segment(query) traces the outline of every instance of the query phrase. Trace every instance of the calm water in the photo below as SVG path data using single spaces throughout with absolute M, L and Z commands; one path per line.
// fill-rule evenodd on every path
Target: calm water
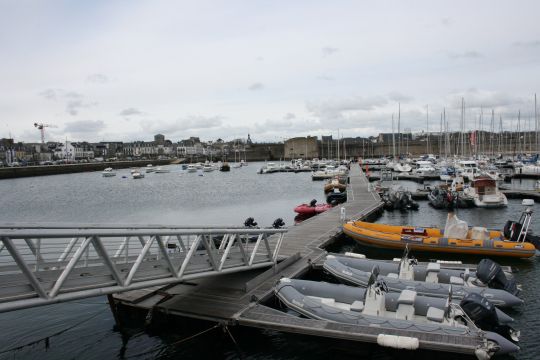
M 294 216 L 292 209 L 295 205 L 314 199 L 323 200 L 322 182 L 311 182 L 309 173 L 285 173 L 262 175 L 255 174 L 261 165 L 253 163 L 241 169 L 231 169 L 230 173 L 211 172 L 200 177 L 193 173 L 185 173 L 177 166 L 170 166 L 171 174 L 149 174 L 142 180 L 123 179 L 122 175 L 129 176 L 129 170 L 119 170 L 116 178 L 102 178 L 99 172 L 16 179 L 0 181 L 1 205 L 0 222 L 29 221 L 46 222 L 152 223 L 193 225 L 198 224 L 242 225 L 245 218 L 252 216 L 263 226 L 269 226 L 276 217 L 282 217 L 288 225 L 292 225 Z M 418 353 L 397 352 L 370 345 L 352 344 L 251 329 L 231 329 L 232 337 L 218 329 L 213 329 L 195 338 L 183 341 L 192 335 L 210 329 L 213 324 L 186 322 L 173 324 L 164 331 L 149 331 L 138 325 L 118 332 L 104 296 L 80 301 L 2 314 L 0 318 L 4 330 L 0 340 L 0 359 L 155 359 L 201 358 L 232 359 L 326 359 L 332 357 L 359 359 L 426 358 L 440 355 L 426 352 Z M 516 327 L 522 331 L 522 350 L 517 359 L 535 359 L 540 347 L 535 338 L 540 320 L 537 279 L 540 275 L 540 266 L 535 259 L 509 263 L 520 270 L 516 276 L 524 286 L 523 296 L 527 304 L 527 311 L 510 313 L 517 319 Z M 472 224 L 499 228 L 507 218 L 516 218 L 522 208 L 518 200 L 511 200 L 509 208 L 500 210 L 460 210 L 458 216 Z M 426 202 L 421 202 L 419 211 L 407 213 L 385 213 L 379 221 L 387 223 L 429 225 L 442 224 L 446 216 L 444 212 L 431 209 Z M 395 253 L 365 249 L 344 238 L 337 246 L 339 251 L 355 250 L 372 256 L 393 257 Z M 540 233 L 540 227 L 535 223 L 535 231 Z

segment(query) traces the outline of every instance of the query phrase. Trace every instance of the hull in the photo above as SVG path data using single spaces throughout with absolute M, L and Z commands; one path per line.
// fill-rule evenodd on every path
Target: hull
M 415 229 L 413 227 L 366 223 L 360 222 L 351 222 L 344 225 L 343 230 L 345 234 L 363 244 L 390 249 L 403 249 L 407 246 L 410 250 L 428 252 L 440 252 L 466 254 L 488 256 L 501 256 L 508 257 L 525 258 L 534 256 L 536 251 L 533 244 L 526 242 L 516 242 L 504 240 L 498 240 L 502 234 L 497 231 L 491 231 L 491 239 L 483 240 L 461 239 L 450 239 L 442 237 L 440 229 L 428 228 L 425 229 L 425 235 L 420 235 L 412 233 Z

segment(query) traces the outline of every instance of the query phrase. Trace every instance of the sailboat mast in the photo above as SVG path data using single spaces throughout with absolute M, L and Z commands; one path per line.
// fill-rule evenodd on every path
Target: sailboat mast
M 535 137 L 536 147 L 536 152 L 538 155 L 539 149 L 539 136 L 538 131 L 539 131 L 538 127 L 537 108 L 537 97 L 535 92 L 534 109 L 535 127 L 535 133 L 536 139 Z
M 398 103 L 398 155 L 400 158 L 401 154 L 401 139 L 402 139 L 400 127 L 400 103 Z
M 395 144 L 395 134 L 394 119 L 394 115 L 392 112 L 392 152 L 393 158 L 395 161 L 396 155 L 395 149 L 396 151 Z
M 429 148 L 429 109 L 427 104 L 426 106 L 426 131 L 427 135 L 426 148 L 426 154 L 428 154 L 430 153 Z

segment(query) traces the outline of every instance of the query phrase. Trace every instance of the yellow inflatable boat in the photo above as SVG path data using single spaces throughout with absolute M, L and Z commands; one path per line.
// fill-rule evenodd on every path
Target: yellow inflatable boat
M 452 235 L 445 237 L 444 232 L 437 228 L 421 228 L 410 226 L 398 226 L 358 221 L 346 223 L 343 227 L 344 233 L 363 244 L 378 247 L 394 249 L 404 249 L 407 244 L 410 250 L 417 251 L 457 253 L 488 256 L 499 256 L 524 258 L 534 256 L 536 251 L 535 247 L 532 243 L 525 241 L 511 241 L 504 237 L 502 232 L 478 227 L 468 228 L 465 224 L 465 228 L 459 236 Z

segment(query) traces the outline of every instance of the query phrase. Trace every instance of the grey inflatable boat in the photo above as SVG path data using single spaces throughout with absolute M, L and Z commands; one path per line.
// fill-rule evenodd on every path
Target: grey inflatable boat
M 476 266 L 470 265 L 461 268 L 454 266 L 447 265 L 443 262 L 420 263 L 413 257 L 409 257 L 407 249 L 401 259 L 387 260 L 383 260 L 369 259 L 360 254 L 352 253 L 345 253 L 345 256 L 338 254 L 333 256 L 350 258 L 347 265 L 356 269 L 369 272 L 376 266 L 380 269 L 380 275 L 397 277 L 401 279 L 445 284 L 460 285 L 467 287 L 490 287 L 505 290 L 514 295 L 518 296 L 521 289 L 511 274 L 505 272 L 499 264 L 489 259 L 482 259 Z
M 407 290 L 395 295 L 387 294 L 383 281 L 373 281 L 373 275 L 367 289 L 356 288 L 339 285 L 284 278 L 279 281 L 275 288 L 275 294 L 285 306 L 309 318 L 362 326 L 372 334 L 378 345 L 411 350 L 425 348 L 433 349 L 437 342 L 454 345 L 451 351 L 462 353 L 465 348 L 480 359 L 488 359 L 492 356 L 507 354 L 519 351 L 519 347 L 504 337 L 492 331 L 483 331 L 476 326 L 458 305 L 452 302 L 442 309 L 431 305 L 425 298 L 418 297 L 415 291 Z
M 379 277 L 386 282 L 390 292 L 400 292 L 407 289 L 416 291 L 418 295 L 447 298 L 451 286 L 454 298 L 463 299 L 467 294 L 475 293 L 484 297 L 495 305 L 501 307 L 512 307 L 522 305 L 523 301 L 516 296 L 502 289 L 495 289 L 484 287 L 473 287 L 455 284 L 448 284 L 404 279 L 390 273 L 386 276 Z M 371 271 L 366 271 L 356 268 L 359 259 L 332 255 L 328 255 L 323 265 L 324 270 L 343 282 L 359 286 L 366 287 L 371 275 Z

